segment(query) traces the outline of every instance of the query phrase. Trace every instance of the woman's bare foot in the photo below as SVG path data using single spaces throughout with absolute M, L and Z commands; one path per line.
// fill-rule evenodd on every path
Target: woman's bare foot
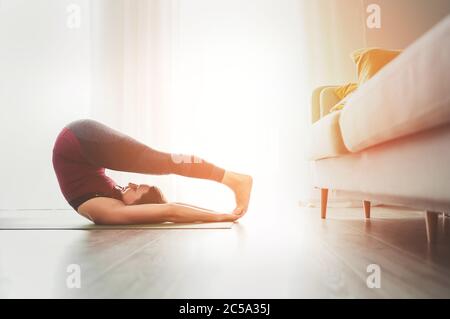
M 251 176 L 247 175 L 240 174 L 232 172 L 226 171 L 222 181 L 222 183 L 226 185 L 233 190 L 235 195 L 236 205 L 235 211 L 234 209 L 233 214 L 241 215 L 245 214 L 248 208 L 252 187 L 253 180 Z

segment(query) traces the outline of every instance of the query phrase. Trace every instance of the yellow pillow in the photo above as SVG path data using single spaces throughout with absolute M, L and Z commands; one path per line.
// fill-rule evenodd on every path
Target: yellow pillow
M 355 50 L 351 55 L 352 58 L 357 67 L 359 85 L 361 85 L 370 79 L 380 70 L 387 64 L 397 57 L 402 51 L 398 50 L 388 50 L 377 48 L 364 48 L 366 49 Z
M 358 84 L 352 83 L 336 88 L 335 91 L 340 100 L 330 111 L 331 112 L 342 110 L 351 94 L 361 85 L 369 80 L 386 65 L 398 56 L 403 51 L 399 50 L 388 50 L 377 48 L 365 48 L 354 51 L 351 55 L 351 57 L 356 65 L 358 76 Z
M 345 85 L 337 87 L 334 90 L 337 97 L 339 98 L 340 102 L 337 103 L 330 111 L 330 113 L 335 111 L 342 110 L 344 107 L 346 103 L 347 99 L 358 87 L 359 86 L 355 83 L 349 83 Z

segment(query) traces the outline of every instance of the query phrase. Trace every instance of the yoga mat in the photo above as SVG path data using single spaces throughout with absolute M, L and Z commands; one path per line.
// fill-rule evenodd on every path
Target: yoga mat
M 234 222 L 200 223 L 166 223 L 156 224 L 134 225 L 96 225 L 74 212 L 59 212 L 37 211 L 12 211 L 10 212 L 0 212 L 0 230 L 97 230 L 120 229 L 231 229 Z

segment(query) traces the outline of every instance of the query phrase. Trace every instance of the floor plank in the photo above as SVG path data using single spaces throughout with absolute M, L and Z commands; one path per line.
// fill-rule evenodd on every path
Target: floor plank
M 423 216 L 418 212 L 386 207 L 373 207 L 371 220 L 365 221 L 362 209 L 329 209 L 327 220 L 321 220 L 319 209 L 294 207 L 272 208 L 263 205 L 254 209 L 231 229 L 203 230 L 128 230 L 0 231 L 0 297 L 45 298 L 63 297 L 82 298 L 268 298 L 450 298 L 450 242 L 447 229 L 441 229 L 438 244 L 430 247 L 426 241 Z M 67 267 L 70 263 L 80 265 L 82 272 L 82 287 L 78 289 L 67 289 Z M 370 263 L 381 267 L 381 289 L 369 289 L 366 283 Z

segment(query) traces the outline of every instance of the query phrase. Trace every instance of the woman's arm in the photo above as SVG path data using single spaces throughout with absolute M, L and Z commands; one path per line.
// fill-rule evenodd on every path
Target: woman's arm
M 96 224 L 111 225 L 143 224 L 169 222 L 179 223 L 202 222 L 216 222 L 233 221 L 237 220 L 240 216 L 232 214 L 219 214 L 206 210 L 194 207 L 187 206 L 174 203 L 158 204 L 125 205 L 122 201 L 109 198 L 98 197 L 87 201 L 78 208 L 79 213 L 92 221 Z

